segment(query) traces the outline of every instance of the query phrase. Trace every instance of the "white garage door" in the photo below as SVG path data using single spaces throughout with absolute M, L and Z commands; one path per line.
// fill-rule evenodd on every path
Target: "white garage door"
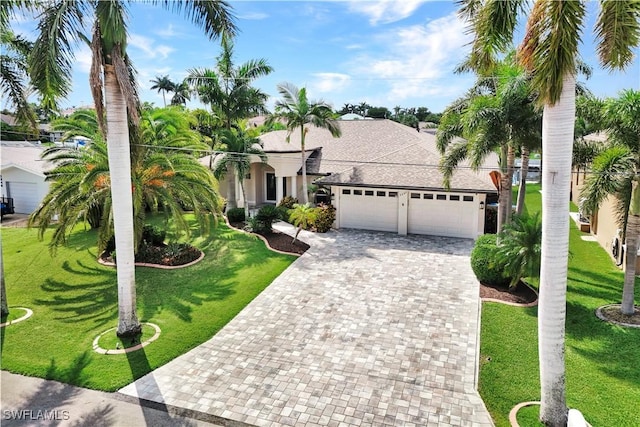
M 346 228 L 352 228 L 381 231 L 385 231 L 398 232 L 398 195 L 397 191 L 390 191 L 382 189 L 360 188 L 340 188 L 340 226 Z
M 33 212 L 38 206 L 40 201 L 38 197 L 37 188 L 37 184 L 26 182 L 6 181 L 7 189 L 7 195 L 14 199 L 14 209 L 16 213 L 29 214 Z
M 421 234 L 447 236 L 453 237 L 476 238 L 478 217 L 475 195 L 454 194 L 448 193 L 410 192 L 409 197 L 408 222 L 408 232 L 414 234 Z

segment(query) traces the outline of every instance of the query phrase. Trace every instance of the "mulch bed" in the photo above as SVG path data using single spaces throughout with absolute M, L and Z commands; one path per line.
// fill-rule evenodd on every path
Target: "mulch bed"
M 630 315 L 625 315 L 621 313 L 619 304 L 614 304 L 604 307 L 602 307 L 600 311 L 602 315 L 606 320 L 626 324 L 632 325 L 636 325 L 640 326 L 640 307 L 635 305 L 634 310 L 634 314 Z
M 279 251 L 301 255 L 309 249 L 309 245 L 297 239 L 294 245 L 293 238 L 287 234 L 273 230 L 272 233 L 266 234 L 259 234 L 268 241 L 270 247 Z M 246 223 L 229 223 L 234 228 L 242 230 Z
M 532 289 L 521 281 L 514 288 L 510 289 L 506 286 L 501 286 L 489 285 L 481 283 L 480 290 L 480 298 L 489 298 L 512 303 L 523 304 L 528 304 L 537 300 L 537 294 Z

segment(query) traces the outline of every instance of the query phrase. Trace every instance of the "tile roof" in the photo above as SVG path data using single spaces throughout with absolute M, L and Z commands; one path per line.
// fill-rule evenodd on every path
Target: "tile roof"
M 402 188 L 442 189 L 443 178 L 438 168 L 440 155 L 436 147 L 435 130 L 419 132 L 414 129 L 389 120 L 340 121 L 342 136 L 334 139 L 327 130 L 310 126 L 305 139 L 305 150 L 315 150 L 308 160 L 308 174 L 324 175 L 316 181 L 323 184 L 375 186 Z M 497 192 L 488 175 L 490 170 L 498 169 L 497 156 L 492 155 L 488 158 L 484 167 L 477 173 L 470 170 L 467 165 L 462 165 L 454 174 L 451 181 L 451 190 L 468 191 Z M 274 131 L 261 136 L 265 153 L 291 153 L 300 151 L 300 132 L 292 132 L 289 144 L 286 140 L 286 131 Z

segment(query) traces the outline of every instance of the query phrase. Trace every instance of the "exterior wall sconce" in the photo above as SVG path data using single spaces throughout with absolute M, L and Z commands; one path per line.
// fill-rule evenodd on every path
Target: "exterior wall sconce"
M 479 205 L 479 209 L 482 210 L 483 210 L 485 206 L 485 202 L 484 201 L 480 201 Z

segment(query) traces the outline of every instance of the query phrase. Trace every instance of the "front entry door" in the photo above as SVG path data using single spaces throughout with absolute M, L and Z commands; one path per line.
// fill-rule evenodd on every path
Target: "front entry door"
M 276 202 L 276 177 L 274 173 L 266 173 L 266 201 Z

